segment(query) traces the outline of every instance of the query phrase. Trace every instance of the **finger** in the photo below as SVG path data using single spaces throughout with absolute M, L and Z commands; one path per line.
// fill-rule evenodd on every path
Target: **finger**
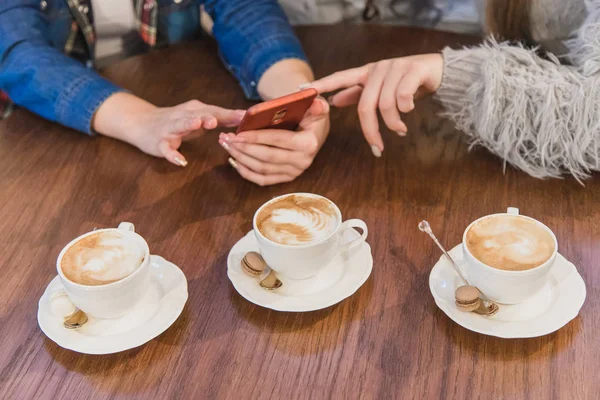
M 398 107 L 400 111 L 406 113 L 412 111 L 414 108 L 414 98 L 420 88 L 422 81 L 422 77 L 421 73 L 412 68 L 402 79 L 398 85 L 396 94 Z
M 174 108 L 185 112 L 186 115 L 194 115 L 198 117 L 204 118 L 204 122 L 209 124 L 208 125 L 207 129 L 212 129 L 217 127 L 217 125 L 230 127 L 239 125 L 247 111 L 243 110 L 231 110 L 226 108 L 210 105 L 197 100 L 191 100 L 174 107 Z M 212 120 L 213 118 L 217 120 L 217 124 L 216 126 Z
M 406 68 L 401 65 L 393 65 L 389 73 L 385 78 L 381 93 L 379 100 L 379 108 L 384 121 L 387 127 L 391 130 L 396 132 L 401 135 L 405 135 L 407 131 L 406 125 L 404 123 L 401 119 L 396 98 L 396 94 L 398 86 L 405 74 Z
M 248 168 L 257 173 L 265 175 L 279 174 L 283 174 L 297 177 L 304 171 L 293 164 L 286 164 L 278 163 L 278 164 L 262 161 L 238 149 L 233 145 L 229 146 L 225 143 L 224 147 L 233 158 Z
M 369 63 L 367 65 L 342 71 L 336 72 L 328 76 L 312 82 L 310 86 L 315 89 L 320 93 L 325 93 L 334 91 L 339 89 L 351 87 L 357 85 L 363 85 L 367 80 L 369 68 Z
M 380 155 L 384 148 L 383 141 L 381 137 L 377 115 L 377 111 L 378 101 L 384 80 L 389 70 L 390 66 L 389 62 L 384 61 L 375 64 L 372 70 L 369 74 L 369 78 L 358 104 L 358 112 L 364 136 L 372 147 L 373 151 L 376 156 Z M 376 147 L 379 151 L 377 153 Z
M 238 172 L 242 177 L 251 182 L 255 183 L 260 186 L 266 186 L 281 183 L 294 181 L 295 177 L 287 175 L 282 174 L 278 174 L 264 175 L 253 171 L 246 166 L 242 163 L 230 158 L 228 161 Z
M 345 107 L 356 104 L 358 103 L 363 92 L 363 87 L 359 86 L 354 86 L 343 90 L 334 95 L 329 98 L 329 103 L 336 107 Z
M 176 107 L 181 110 L 185 110 L 187 116 L 191 113 L 199 117 L 202 117 L 207 125 L 204 126 L 208 129 L 213 129 L 219 126 L 223 126 L 230 127 L 239 125 L 245 114 L 246 110 L 232 110 L 212 105 L 208 105 L 196 100 L 191 100 Z
M 191 132 L 199 131 L 203 128 L 206 128 L 207 122 L 216 121 L 214 117 L 206 114 L 202 114 L 194 111 L 188 111 L 181 113 L 176 113 L 169 128 L 166 132 L 166 136 L 174 137 L 178 138 L 189 137 Z
M 215 129 L 218 125 L 218 120 L 213 116 L 209 114 L 207 115 L 202 115 L 203 124 L 203 128 L 207 129 L 208 130 Z
M 185 167 L 188 163 L 184 156 L 174 148 L 171 143 L 167 140 L 163 140 L 159 142 L 158 148 L 160 153 L 170 162 L 181 167 Z
M 304 117 L 320 117 L 325 115 L 329 113 L 330 109 L 330 105 L 325 99 L 318 95 L 313 102 Z
M 296 162 L 300 155 L 299 153 L 288 150 L 270 146 L 257 144 L 245 143 L 233 143 L 226 137 L 220 137 L 219 143 L 227 150 L 236 152 L 236 156 L 233 157 L 237 159 L 237 153 L 243 153 L 258 160 L 272 164 L 287 165 L 291 164 L 301 168 L 301 163 Z
M 296 150 L 296 145 L 293 139 L 296 132 L 286 130 L 270 129 L 266 129 L 262 130 L 245 131 L 233 136 L 229 136 L 232 143 L 249 143 L 266 145 L 289 150 Z
M 173 119 L 170 124 L 165 133 L 168 135 L 185 135 L 195 130 L 202 128 L 203 124 L 203 120 L 202 116 L 194 113 L 185 113 L 180 116 Z
M 203 113 L 207 114 L 213 117 L 217 120 L 217 124 L 208 129 L 213 129 L 219 126 L 229 127 L 238 126 L 241 122 L 246 112 L 245 110 L 234 110 L 226 109 L 221 107 L 210 105 L 208 105 L 203 108 Z

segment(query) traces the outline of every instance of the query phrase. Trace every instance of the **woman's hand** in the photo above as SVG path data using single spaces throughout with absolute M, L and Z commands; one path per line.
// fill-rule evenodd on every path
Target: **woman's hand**
M 344 89 L 328 99 L 333 106 L 342 107 L 358 104 L 358 112 L 363 132 L 372 149 L 374 155 L 380 157 L 384 147 L 379 128 L 377 110 L 378 108 L 387 127 L 402 136 L 406 135 L 408 126 L 401 120 L 400 112 L 407 113 L 414 109 L 414 99 L 426 93 L 434 93 L 441 85 L 443 70 L 443 57 L 439 54 L 427 54 L 386 60 L 339 72 L 315 81 L 310 85 L 321 93 Z
M 329 106 L 325 100 L 317 97 L 300 124 L 298 131 L 276 130 L 276 129 L 248 131 L 243 132 L 237 135 L 230 133 L 220 133 L 219 142 L 228 152 L 231 156 L 229 163 L 246 179 L 262 186 L 292 181 L 310 167 L 316 155 L 325 141 L 328 134 L 330 125 L 329 116 Z
M 215 106 L 205 104 L 195 99 L 176 106 L 160 108 L 130 94 L 124 93 L 117 93 L 110 97 L 101 105 L 93 119 L 92 125 L 93 129 L 102 134 L 122 140 L 133 145 L 142 151 L 153 156 L 165 158 L 172 163 L 183 167 L 187 165 L 186 159 L 178 150 L 184 138 L 193 132 L 216 128 L 218 126 L 230 127 L 239 125 L 245 112 L 244 110 L 230 110 Z

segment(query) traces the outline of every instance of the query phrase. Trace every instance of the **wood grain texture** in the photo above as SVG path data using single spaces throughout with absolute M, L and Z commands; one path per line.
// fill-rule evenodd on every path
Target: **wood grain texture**
M 50 123 L 21 110 L 0 126 L 0 399 L 116 398 L 165 399 L 293 399 L 596 399 L 599 393 L 600 348 L 596 337 L 600 329 L 600 228 L 599 215 L 600 183 L 596 176 L 581 187 L 573 179 L 538 181 L 509 167 L 504 174 L 501 161 L 483 150 L 468 151 L 461 135 L 446 121 L 435 116 L 436 104 L 425 98 L 408 118 L 409 135 L 405 139 L 385 131 L 386 151 L 381 159 L 375 159 L 361 134 L 355 110 L 332 110 L 332 134 L 310 170 L 293 183 L 263 189 L 242 180 L 226 163 L 227 156 L 217 143 L 217 134 L 208 134 L 182 147 L 190 163 L 184 170 L 143 154 L 129 146 L 107 138 L 89 138 Z M 435 305 L 428 289 L 428 273 L 440 254 L 431 241 L 416 229 L 419 220 L 427 218 L 445 245 L 457 244 L 466 225 L 477 217 L 513 206 L 553 227 L 563 254 L 577 265 L 587 284 L 588 298 L 578 318 L 554 334 L 526 340 L 504 340 L 472 333 L 452 322 Z M 189 300 L 181 317 L 162 335 L 140 348 L 109 356 L 88 356 L 61 349 L 43 335 L 36 323 L 37 301 L 55 274 L 55 260 L 61 248 L 72 238 L 95 227 L 112 227 L 125 220 L 134 222 L 154 252 L 181 266 L 189 281 Z M 250 230 L 253 211 L 272 196 L 297 191 L 315 192 L 329 197 L 339 205 L 346 218 L 359 217 L 368 223 L 375 264 L 372 276 L 354 296 L 326 310 L 308 313 L 279 313 L 257 307 L 238 296 L 226 277 L 226 254 L 233 244 Z M 193 98 L 227 107 L 248 107 L 239 87 L 219 62 L 214 43 L 207 41 L 182 44 L 121 62 L 106 69 L 103 75 L 158 105 L 173 105 Z M 341 25 L 298 30 L 318 76 L 382 58 L 436 51 L 447 45 L 476 43 L 475 38 L 409 28 Z

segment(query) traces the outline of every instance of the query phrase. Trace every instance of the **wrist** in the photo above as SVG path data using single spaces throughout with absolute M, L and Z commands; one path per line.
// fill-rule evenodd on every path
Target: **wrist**
M 96 112 L 92 120 L 92 129 L 100 134 L 118 139 L 135 145 L 137 139 L 141 133 L 140 130 L 141 123 L 145 116 L 157 109 L 157 107 L 146 101 L 129 93 L 123 92 L 119 92 L 112 95 L 103 102 Z
M 438 90 L 442 83 L 444 70 L 444 60 L 442 54 L 436 53 L 430 55 L 432 64 L 433 76 L 434 74 L 432 88 L 430 89 L 434 94 Z
M 257 90 L 262 99 L 267 100 L 289 94 L 298 91 L 298 86 L 303 84 L 312 82 L 314 79 L 314 75 L 310 67 L 305 61 L 298 59 L 286 59 L 278 62 L 269 68 L 262 76 L 258 84 Z

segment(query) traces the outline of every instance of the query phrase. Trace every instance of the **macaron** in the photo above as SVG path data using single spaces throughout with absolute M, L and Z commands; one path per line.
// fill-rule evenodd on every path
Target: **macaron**
M 480 292 L 476 287 L 468 285 L 464 285 L 456 289 L 455 294 L 455 302 L 458 309 L 462 311 L 469 312 L 476 310 L 480 306 L 481 302 L 480 297 Z
M 267 264 L 263 258 L 259 253 L 255 252 L 248 252 L 244 257 L 241 262 L 242 269 L 248 274 L 252 276 L 257 276 L 261 275 L 263 271 L 267 268 Z

